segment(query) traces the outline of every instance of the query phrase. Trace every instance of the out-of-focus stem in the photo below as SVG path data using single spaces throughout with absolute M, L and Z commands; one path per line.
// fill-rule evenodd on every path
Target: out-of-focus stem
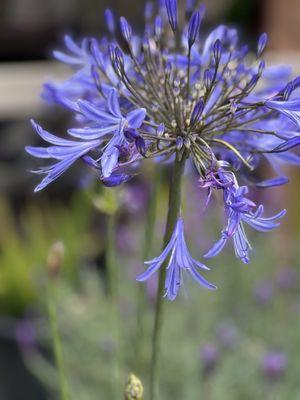
M 58 370 L 61 395 L 61 400 L 70 400 L 70 394 L 67 380 L 66 375 L 64 362 L 63 351 L 57 320 L 57 312 L 56 307 L 53 296 L 53 286 L 52 288 L 53 281 L 48 281 L 47 300 L 48 312 L 51 328 L 51 332 L 52 336 L 55 361 Z
M 145 261 L 149 259 L 151 255 L 151 251 L 153 246 L 154 232 L 156 220 L 156 212 L 157 208 L 158 196 L 160 190 L 161 184 L 161 172 L 159 167 L 155 166 L 155 170 L 153 172 L 152 186 L 152 190 L 147 206 L 147 212 L 145 226 L 145 231 L 143 251 L 143 258 Z M 137 361 L 139 367 L 143 362 L 142 358 L 143 347 L 145 335 L 145 311 L 147 304 L 145 285 L 138 285 L 137 290 L 138 290 L 137 297 L 137 332 L 136 343 Z
M 112 336 L 115 342 L 115 348 L 113 364 L 112 390 L 113 394 L 113 399 L 118 400 L 121 394 L 120 363 L 120 356 L 119 323 L 118 296 L 118 289 L 119 279 L 117 266 L 115 254 L 116 256 L 116 216 L 114 212 L 107 215 L 107 231 L 106 254 L 106 263 L 108 282 L 108 287 L 110 299 L 112 307 Z
M 155 312 L 155 317 L 152 341 L 152 354 L 150 376 L 150 400 L 156 400 L 158 395 L 159 358 L 160 352 L 160 346 L 163 321 L 163 304 L 164 286 L 166 274 L 167 260 L 160 269 Z M 181 200 L 181 185 L 185 162 L 185 156 L 180 157 L 177 153 L 176 159 L 174 163 L 172 175 L 169 192 L 169 200 L 168 213 L 165 233 L 163 247 L 167 245 L 171 237 L 178 217 L 180 212 Z

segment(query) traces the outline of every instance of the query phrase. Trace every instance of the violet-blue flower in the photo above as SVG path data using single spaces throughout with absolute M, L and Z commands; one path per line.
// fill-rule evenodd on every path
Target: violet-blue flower
M 208 282 L 199 272 L 199 270 L 210 270 L 205 265 L 196 260 L 191 256 L 187 247 L 184 235 L 184 223 L 182 218 L 179 218 L 176 225 L 173 233 L 169 242 L 161 254 L 157 257 L 149 261 L 146 261 L 145 264 L 149 265 L 148 269 L 137 277 L 137 281 L 145 281 L 162 267 L 165 261 L 168 261 L 166 278 L 165 283 L 165 296 L 170 300 L 174 300 L 178 295 L 180 287 L 182 284 L 182 275 L 183 271 L 188 272 L 192 277 L 195 280 L 201 285 L 208 289 L 217 289 L 214 285 Z
M 227 220 L 227 224 L 222 233 L 221 237 L 209 251 L 203 257 L 210 258 L 216 256 L 222 251 L 228 239 L 232 238 L 234 246 L 235 253 L 238 258 L 245 263 L 249 263 L 249 253 L 251 246 L 245 233 L 244 224 L 247 224 L 258 231 L 267 232 L 279 226 L 278 220 L 284 216 L 285 210 L 271 217 L 263 217 L 264 207 L 261 205 L 256 208 L 256 204 L 245 196 L 248 192 L 248 186 L 239 186 L 233 172 L 229 172 L 219 169 L 216 174 L 212 174 L 205 180 L 200 182 L 201 186 L 222 190 L 223 194 L 224 207 Z

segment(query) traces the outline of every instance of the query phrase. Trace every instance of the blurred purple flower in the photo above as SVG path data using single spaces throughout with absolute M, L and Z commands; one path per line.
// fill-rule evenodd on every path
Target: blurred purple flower
M 202 373 L 204 377 L 211 375 L 214 371 L 217 365 L 220 358 L 219 350 L 218 349 L 214 344 L 210 343 L 208 343 L 202 347 L 200 351 L 200 355 L 202 367 Z
M 232 349 L 236 344 L 238 336 L 236 328 L 233 324 L 225 323 L 218 325 L 216 335 L 218 340 L 223 347 L 227 349 Z
M 271 351 L 264 355 L 264 356 L 262 360 L 262 366 L 263 372 L 268 379 L 272 380 L 276 380 L 282 377 L 286 370 L 288 361 L 287 356 L 283 352 Z
M 278 272 L 276 277 L 276 281 L 280 289 L 284 291 L 288 291 L 297 287 L 299 282 L 299 277 L 298 272 L 296 269 L 289 267 L 282 267 Z
M 16 340 L 20 347 L 22 351 L 30 352 L 35 350 L 37 348 L 37 344 L 36 331 L 34 326 L 32 322 L 26 319 L 24 319 L 19 322 L 16 326 L 15 330 L 15 334 Z
M 269 303 L 273 299 L 274 295 L 274 287 L 273 282 L 265 280 L 267 281 L 262 281 L 257 284 L 254 286 L 253 295 L 254 300 L 258 303 L 262 305 L 265 305 Z
M 124 201 L 126 206 L 129 211 L 135 214 L 138 212 L 144 212 L 145 207 L 147 204 L 149 192 L 147 186 L 140 182 L 140 183 L 128 185 L 125 193 L 124 194 Z

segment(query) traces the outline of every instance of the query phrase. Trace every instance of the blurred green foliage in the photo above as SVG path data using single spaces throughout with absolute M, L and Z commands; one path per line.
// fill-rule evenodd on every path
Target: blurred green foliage
M 35 323 L 38 345 L 23 348 L 27 365 L 49 391 L 49 399 L 59 399 L 58 375 L 54 364 L 48 317 L 45 311 L 47 276 L 46 259 L 51 244 L 58 240 L 64 242 L 65 258 L 59 276 L 52 281 L 67 374 L 72 400 L 120 399 L 115 397 L 116 386 L 122 391 L 129 373 L 133 373 L 142 380 L 147 400 L 151 336 L 153 320 L 153 300 L 155 292 L 155 282 L 150 282 L 147 289 L 147 307 L 144 311 L 144 337 L 140 344 L 143 351 L 137 351 L 137 334 L 140 322 L 137 316 L 137 302 L 140 284 L 135 281 L 135 274 L 142 269 L 141 252 L 143 240 L 144 220 L 136 217 L 126 220 L 125 236 L 118 236 L 119 251 L 116 255 L 119 277 L 118 299 L 119 331 L 115 332 L 115 309 L 111 302 L 103 275 L 94 265 L 105 271 L 98 254 L 105 251 L 105 221 L 98 212 L 109 214 L 115 211 L 115 201 L 120 202 L 107 191 L 95 197 L 86 192 L 75 196 L 69 206 L 56 204 L 27 207 L 16 223 L 8 203 L 0 202 L 0 216 L 6 227 L 0 234 L 0 305 L 2 313 L 20 315 L 29 307 L 35 306 L 41 316 Z M 165 320 L 161 360 L 161 400 L 192 400 L 200 398 L 207 400 L 251 400 L 255 399 L 286 400 L 300 398 L 299 376 L 300 312 L 300 285 L 298 233 L 294 232 L 294 240 L 278 230 L 268 235 L 249 235 L 255 248 L 250 266 L 241 265 L 234 257 L 232 248 L 208 264 L 213 267 L 209 277 L 220 289 L 216 292 L 208 292 L 187 279 L 180 297 L 174 302 L 165 304 Z M 219 229 L 216 216 L 201 217 L 198 195 L 186 185 L 187 199 L 185 206 L 187 235 L 194 257 L 200 257 L 206 243 L 199 243 L 199 235 L 215 237 L 215 229 Z M 267 379 L 261 365 L 265 354 L 273 350 L 280 351 L 287 355 L 287 368 L 284 374 L 276 380 Z M 163 185 L 158 204 L 158 219 L 155 236 L 155 247 L 150 254 L 156 255 L 159 250 L 164 224 L 163 217 L 167 200 L 166 189 Z M 209 372 L 201 351 L 207 345 L 214 346 L 218 356 Z M 287 291 L 278 283 L 278 273 L 288 276 L 288 267 L 292 267 L 295 275 Z M 229 344 L 220 338 L 220 331 L 225 328 L 234 333 Z M 115 375 L 116 356 L 120 367 L 119 381 Z M 123 221 L 124 215 L 119 215 L 118 224 L 124 230 Z M 198 234 L 200 219 L 203 233 Z
M 78 267 L 82 258 L 90 256 L 92 250 L 89 246 L 91 245 L 90 235 L 91 213 L 93 209 L 90 200 L 85 194 L 75 196 L 69 206 L 58 205 L 54 206 L 49 204 L 42 207 L 29 206 L 23 210 L 19 219 L 14 218 L 13 210 L 5 199 L 0 199 L 0 218 L 3 228 L 0 233 L 0 313 L 15 315 L 21 315 L 28 306 L 33 304 L 38 300 L 41 284 L 45 278 L 45 264 L 50 245 L 57 240 L 64 242 L 66 250 L 63 272 L 66 278 L 73 282 L 78 281 Z
M 289 290 L 284 290 L 277 281 L 278 270 L 283 275 L 282 264 L 278 261 L 277 252 L 285 251 L 278 246 L 275 252 L 276 235 L 256 242 L 256 252 L 252 266 L 241 265 L 228 254 L 215 261 L 215 267 L 211 274 L 212 281 L 218 284 L 219 290 L 215 293 L 204 291 L 191 281 L 186 280 L 185 291 L 175 302 L 165 304 L 165 323 L 162 349 L 161 388 L 161 399 L 167 400 L 171 399 L 244 400 L 262 399 L 283 400 L 300 398 L 299 376 L 300 372 L 299 354 L 300 326 L 299 274 L 295 270 L 296 276 Z M 119 300 L 120 328 L 118 337 L 114 337 L 112 307 L 97 270 L 85 269 L 81 275 L 80 291 L 63 279 L 56 280 L 56 298 L 67 371 L 72 393 L 71 398 L 75 400 L 113 399 L 114 386 L 124 384 L 130 371 L 142 379 L 147 397 L 147 389 L 153 309 L 151 287 L 148 299 L 149 307 L 145 310 L 146 328 L 142 360 L 137 360 L 135 335 L 138 322 L 136 318 L 136 304 L 137 284 L 132 273 L 133 261 L 119 255 L 120 275 Z M 53 364 L 37 352 L 26 355 L 28 365 L 52 391 L 53 400 L 58 392 L 57 375 Z M 267 378 L 262 369 L 263 356 L 270 350 L 278 350 L 286 354 L 288 360 L 286 372 L 275 381 Z M 205 361 L 201 357 L 201 349 L 208 344 L 215 346 L 219 355 L 214 368 L 208 373 L 204 373 Z M 226 344 L 220 339 L 219 332 L 224 326 L 234 332 L 231 342 Z M 121 370 L 120 382 L 115 382 L 113 369 L 117 347 Z M 39 336 L 44 348 L 50 348 L 51 343 L 46 326 Z

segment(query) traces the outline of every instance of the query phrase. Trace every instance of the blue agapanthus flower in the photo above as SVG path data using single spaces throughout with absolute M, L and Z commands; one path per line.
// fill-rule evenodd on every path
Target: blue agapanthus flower
M 183 271 L 187 272 L 201 285 L 208 289 L 216 289 L 216 287 L 207 281 L 199 272 L 199 270 L 210 270 L 206 266 L 193 258 L 189 253 L 184 236 L 184 223 L 181 217 L 178 220 L 173 233 L 169 242 L 161 254 L 161 255 L 149 261 L 144 262 L 150 266 L 146 271 L 137 277 L 137 280 L 142 282 L 146 280 L 162 267 L 163 263 L 168 260 L 166 279 L 165 284 L 165 296 L 170 300 L 174 300 L 178 294 L 182 281 L 182 275 Z
M 245 233 L 245 225 L 265 233 L 277 227 L 284 210 L 272 217 L 263 217 L 263 205 L 257 207 L 247 196 L 249 184 L 264 188 L 285 184 L 289 181 L 280 168 L 283 164 L 300 165 L 300 156 L 293 151 L 300 143 L 300 98 L 297 94 L 300 78 L 291 79 L 291 71 L 287 66 L 268 67 L 262 58 L 267 42 L 267 36 L 264 32 L 258 39 L 256 53 L 251 56 L 248 46 L 240 43 L 237 30 L 221 24 L 206 36 L 199 34 L 204 13 L 204 6 L 193 9 L 193 1 L 187 1 L 186 24 L 178 17 L 177 0 L 148 2 L 145 11 L 145 33 L 139 36 L 123 16 L 118 22 L 111 9 L 104 12 L 109 34 L 101 39 L 85 38 L 77 43 L 67 35 L 64 42 L 68 50 L 53 52 L 56 58 L 72 67 L 74 73 L 63 83 L 46 83 L 43 93 L 43 99 L 68 109 L 74 116 L 72 125 L 64 138 L 49 133 L 36 123 L 31 122 L 39 136 L 48 143 L 48 147 L 27 147 L 27 151 L 37 158 L 54 160 L 52 164 L 40 168 L 37 173 L 45 175 L 35 191 L 41 190 L 58 178 L 77 161 L 82 161 L 93 169 L 103 184 L 112 187 L 128 181 L 144 159 L 156 158 L 157 162 L 183 157 L 189 159 L 198 175 L 200 187 L 208 188 L 209 194 L 222 192 L 226 222 L 219 241 L 205 254 L 208 258 L 218 254 L 228 241 L 232 239 L 236 255 L 245 263 L 249 262 L 250 245 Z M 142 281 L 162 265 L 169 265 L 165 288 L 168 299 L 175 298 L 181 285 L 181 270 L 186 270 L 206 287 L 211 286 L 200 277 L 196 267 L 203 266 L 190 258 L 183 236 L 183 218 L 179 215 L 171 241 L 160 257 L 152 260 L 148 271 L 142 275 Z M 268 162 L 274 172 L 268 179 L 257 181 L 255 171 L 264 159 Z M 118 31 L 123 37 L 118 43 Z

